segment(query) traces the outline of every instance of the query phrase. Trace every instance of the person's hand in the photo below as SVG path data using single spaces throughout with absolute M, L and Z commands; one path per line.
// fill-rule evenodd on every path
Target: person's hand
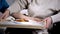
M 9 15 L 9 11 L 7 10 L 6 10 L 1 17 L 1 19 L 6 19 Z
M 51 17 L 48 17 L 43 20 L 44 21 L 46 22 L 46 24 L 45 28 L 49 28 L 49 26 L 50 26 L 52 21 Z

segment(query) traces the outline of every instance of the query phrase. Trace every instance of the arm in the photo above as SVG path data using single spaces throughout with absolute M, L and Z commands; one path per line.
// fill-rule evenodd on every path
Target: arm
M 37 20 L 37 21 L 40 21 L 38 18 L 27 17 L 27 16 L 25 16 L 18 13 L 18 11 L 21 11 L 22 10 L 22 8 L 25 8 L 26 2 L 25 0 L 21 0 L 21 1 L 16 1 L 8 8 L 10 10 L 10 14 L 13 14 L 14 17 L 16 18 L 22 18 L 23 17 L 25 19 L 27 18 L 27 19 Z M 24 2 L 25 4 L 22 4 L 21 1 Z M 31 2 L 31 0 L 28 0 L 29 3 Z M 21 7 L 22 5 L 23 7 Z M 30 2 L 29 1 L 30 1 Z M 23 16 L 24 16 L 24 17 Z
M 26 5 L 29 4 L 30 4 L 32 0 L 15 0 L 14 4 L 13 2 L 12 5 L 11 4 L 9 8 L 8 8 L 10 12 L 10 14 L 17 12 L 19 12 L 29 6 Z
M 20 13 L 15 13 L 11 14 L 14 15 L 12 16 L 18 19 L 23 19 L 28 20 L 32 20 L 40 22 L 42 19 L 31 17 L 26 16 Z

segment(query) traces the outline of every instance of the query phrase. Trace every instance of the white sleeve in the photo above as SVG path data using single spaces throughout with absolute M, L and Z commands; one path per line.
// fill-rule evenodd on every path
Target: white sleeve
M 24 9 L 19 12 L 22 14 L 28 15 L 28 9 Z
M 53 23 L 60 21 L 60 11 L 58 14 L 51 16 Z
M 24 9 L 27 5 L 27 1 L 29 3 L 31 3 L 31 0 L 15 0 L 15 2 L 8 8 L 10 12 L 10 14 L 14 13 L 15 12 L 19 12 Z
M 19 12 L 17 11 L 21 10 L 20 6 L 16 0 L 8 9 L 9 9 L 10 13 L 11 14 L 15 12 Z
M 27 1 L 25 0 L 15 0 L 15 1 L 8 9 L 10 10 L 10 14 L 14 13 L 15 12 L 19 12 L 25 8 L 27 4 L 27 2 L 29 2 L 30 4 L 31 0 Z

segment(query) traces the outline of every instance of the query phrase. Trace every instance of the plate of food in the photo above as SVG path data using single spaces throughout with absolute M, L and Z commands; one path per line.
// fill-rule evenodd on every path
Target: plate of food
M 29 23 L 29 20 L 21 19 L 16 19 L 15 22 L 17 24 L 25 24 Z
M 39 22 L 32 20 L 28 20 L 20 19 L 16 19 L 15 22 L 16 24 L 25 25 L 31 25 L 40 26 L 44 26 L 46 24 L 43 22 Z

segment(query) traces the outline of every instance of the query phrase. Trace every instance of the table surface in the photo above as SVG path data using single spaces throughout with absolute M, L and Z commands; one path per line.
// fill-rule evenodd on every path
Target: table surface
M 7 21 L 5 22 L 0 22 L 0 27 L 4 27 L 11 28 L 24 28 L 35 29 L 46 29 L 44 27 L 37 25 L 31 25 L 27 24 L 29 25 L 19 24 L 18 22 L 18 24 L 13 22 Z

